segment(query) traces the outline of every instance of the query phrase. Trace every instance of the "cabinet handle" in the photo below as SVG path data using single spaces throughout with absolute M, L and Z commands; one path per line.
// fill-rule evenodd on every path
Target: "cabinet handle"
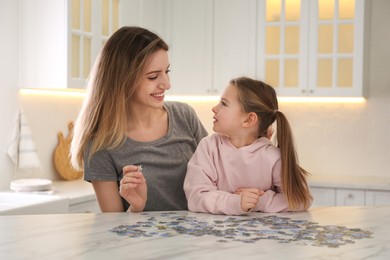
M 350 193 L 350 195 L 349 193 L 347 197 L 351 199 L 354 198 L 353 194 Z

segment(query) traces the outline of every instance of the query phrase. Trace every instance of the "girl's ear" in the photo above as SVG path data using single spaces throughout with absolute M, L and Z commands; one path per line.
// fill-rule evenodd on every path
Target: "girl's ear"
M 252 112 L 248 113 L 246 118 L 243 123 L 243 127 L 251 127 L 256 124 L 257 124 L 258 120 L 258 117 L 256 113 Z

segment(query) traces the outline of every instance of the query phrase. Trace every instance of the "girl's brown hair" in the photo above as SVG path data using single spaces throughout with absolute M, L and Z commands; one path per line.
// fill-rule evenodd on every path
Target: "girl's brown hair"
M 276 93 L 273 87 L 261 81 L 255 80 L 245 77 L 232 79 L 230 83 L 237 88 L 239 100 L 242 105 L 243 110 L 247 113 L 252 112 L 256 113 L 259 119 L 259 137 L 267 137 L 268 128 L 276 121 L 277 125 L 277 141 L 281 153 L 282 175 L 282 188 L 288 200 L 289 206 L 292 210 L 296 209 L 300 209 L 303 205 L 305 209 L 310 206 L 312 199 L 306 178 L 310 174 L 299 166 L 297 154 L 294 147 L 292 132 L 288 121 L 284 114 L 278 110 L 278 103 Z
M 150 55 L 161 49 L 168 51 L 168 45 L 156 34 L 146 29 L 138 27 L 122 27 L 113 34 L 108 40 L 101 51 L 97 59 L 91 72 L 87 87 L 87 95 L 84 101 L 80 112 L 75 124 L 73 137 L 71 145 L 71 161 L 73 166 L 77 169 L 83 168 L 83 158 L 87 145 L 92 145 L 89 154 L 89 158 L 99 150 L 117 147 L 125 141 L 128 111 L 127 107 L 132 98 L 134 91 L 146 62 Z

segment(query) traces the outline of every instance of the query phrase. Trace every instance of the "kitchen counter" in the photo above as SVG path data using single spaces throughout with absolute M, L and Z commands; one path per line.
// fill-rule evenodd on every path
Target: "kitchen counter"
M 175 259 L 201 258 L 206 259 L 251 259 L 255 258 L 272 259 L 390 259 L 390 206 L 328 207 L 312 209 L 306 212 L 269 214 L 263 213 L 251 213 L 247 216 L 228 216 L 194 213 L 185 211 L 167 212 L 66 214 L 40 215 L 0 216 L 0 259 Z
M 362 190 L 373 190 L 390 191 L 390 178 L 388 177 L 357 176 L 343 175 L 314 175 L 309 177 L 309 183 L 310 187 L 335 188 L 357 189 Z
M 92 185 L 80 179 L 78 180 L 69 181 L 57 180 L 52 182 L 52 189 L 45 191 L 21 192 L 17 192 L 9 190 L 4 190 L 0 191 L 0 215 L 10 215 L 21 214 L 25 215 L 32 214 L 50 214 L 68 213 L 66 212 L 74 213 L 93 212 L 98 213 L 100 211 Z
M 53 190 L 55 195 L 68 198 L 70 205 L 80 203 L 85 201 L 94 200 L 96 199 L 96 197 L 91 183 L 85 181 L 81 179 L 76 180 L 68 181 L 59 180 L 53 181 Z

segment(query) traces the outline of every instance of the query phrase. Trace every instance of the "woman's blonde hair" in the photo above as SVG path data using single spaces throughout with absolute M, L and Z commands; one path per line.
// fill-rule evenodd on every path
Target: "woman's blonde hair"
M 124 142 L 126 137 L 127 113 L 128 104 L 131 100 L 140 77 L 146 62 L 150 55 L 161 49 L 168 51 L 168 45 L 156 34 L 146 29 L 138 27 L 122 27 L 111 36 L 106 43 L 98 56 L 91 72 L 87 87 L 87 94 L 75 124 L 70 154 L 73 167 L 77 169 L 82 169 L 85 150 L 90 144 L 89 158 L 99 150 L 115 148 Z
M 255 80 L 245 77 L 232 79 L 230 83 L 237 88 L 239 100 L 242 105 L 243 111 L 248 112 L 255 112 L 259 119 L 259 137 L 267 137 L 267 130 L 276 119 L 277 125 L 277 141 L 281 153 L 282 175 L 282 188 L 288 200 L 289 205 L 291 209 L 298 209 L 303 205 L 308 208 L 312 200 L 309 190 L 306 178 L 309 173 L 298 165 L 298 158 L 294 146 L 291 128 L 287 119 L 283 113 L 278 110 L 278 103 L 276 94 L 274 88 L 267 84 L 261 81 Z

